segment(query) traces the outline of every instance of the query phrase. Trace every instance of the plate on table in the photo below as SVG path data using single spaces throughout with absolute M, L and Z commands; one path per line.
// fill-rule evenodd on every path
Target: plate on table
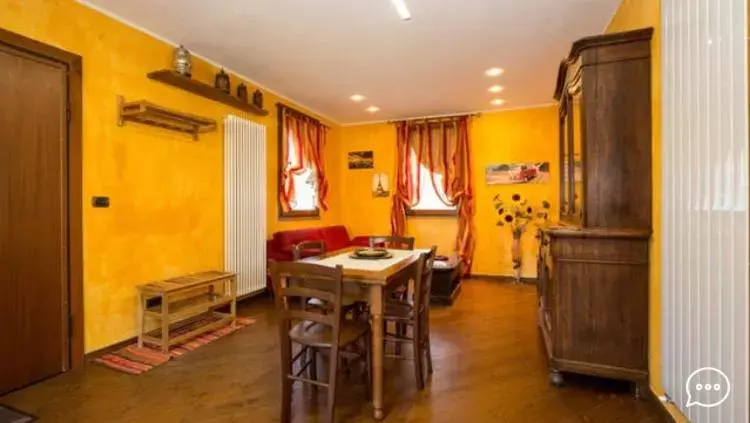
M 355 250 L 349 257 L 351 258 L 358 259 L 368 259 L 373 260 L 384 259 L 393 257 L 394 256 L 385 249 L 379 248 L 363 248 Z

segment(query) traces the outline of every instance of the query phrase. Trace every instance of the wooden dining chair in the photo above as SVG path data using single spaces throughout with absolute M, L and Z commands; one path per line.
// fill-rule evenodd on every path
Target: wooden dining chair
M 368 322 L 343 319 L 343 268 L 339 265 L 334 268 L 307 263 L 287 262 L 272 262 L 271 273 L 276 295 L 276 306 L 279 313 L 279 328 L 282 376 L 281 423 L 291 422 L 291 410 L 293 383 L 300 382 L 327 389 L 327 405 L 326 422 L 334 423 L 337 382 L 343 356 L 347 356 L 349 365 L 364 361 L 368 398 L 370 394 L 371 368 L 371 332 Z M 317 357 L 326 351 L 329 358 L 327 381 L 318 380 Z M 318 298 L 329 305 L 329 309 L 306 309 L 300 306 L 299 298 Z M 293 345 L 300 345 L 299 351 L 293 354 Z
M 295 244 L 292 249 L 293 257 L 294 262 L 311 255 L 314 256 L 325 255 L 327 251 L 326 243 L 321 240 L 311 240 Z M 362 303 L 349 296 L 343 295 L 343 303 L 344 315 L 352 313 L 353 317 L 357 317 L 363 307 Z M 301 301 L 309 307 L 328 308 L 325 302 L 317 298 L 301 298 Z
M 402 355 L 399 345 L 406 343 L 412 346 L 412 358 L 414 362 L 415 376 L 419 391 L 425 388 L 425 366 L 428 374 L 432 373 L 432 360 L 430 342 L 429 315 L 430 292 L 436 247 L 433 246 L 429 252 L 422 254 L 417 265 L 414 280 L 415 294 L 412 301 L 404 301 L 392 299 L 387 300 L 383 317 L 385 324 L 385 343 L 391 342 L 396 345 L 396 354 L 388 356 L 398 358 L 407 358 Z M 395 332 L 388 332 L 388 323 L 394 323 Z M 407 328 L 411 328 L 411 335 L 409 335 Z
M 369 244 L 370 248 L 374 248 L 378 247 L 395 249 L 412 250 L 414 249 L 415 239 L 414 237 L 407 237 L 391 235 L 389 236 L 373 236 L 369 238 Z
M 369 244 L 370 248 L 384 248 L 408 250 L 414 250 L 415 238 L 413 237 L 407 237 L 392 235 L 389 236 L 373 236 L 369 238 Z M 408 296 L 408 284 L 401 285 L 390 294 L 394 298 L 406 301 Z

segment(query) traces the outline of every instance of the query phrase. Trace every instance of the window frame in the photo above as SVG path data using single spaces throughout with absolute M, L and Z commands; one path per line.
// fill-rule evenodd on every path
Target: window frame
M 311 219 L 320 218 L 320 208 L 317 204 L 313 210 L 295 210 L 285 211 L 282 205 L 279 193 L 281 192 L 282 186 L 283 173 L 286 166 L 283 162 L 283 143 L 288 142 L 284 122 L 284 117 L 286 113 L 286 107 L 278 102 L 277 107 L 277 185 L 276 194 L 278 214 L 278 219 Z
M 409 217 L 454 217 L 458 216 L 458 208 L 450 210 L 451 209 L 413 209 L 409 206 L 406 210 L 406 215 Z

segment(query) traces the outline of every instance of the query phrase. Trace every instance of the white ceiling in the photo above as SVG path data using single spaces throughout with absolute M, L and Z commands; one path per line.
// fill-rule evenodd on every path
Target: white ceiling
M 496 96 L 486 91 L 495 82 L 506 88 L 500 95 L 506 102 L 501 108 L 517 108 L 551 103 L 558 63 L 567 53 L 571 43 L 581 37 L 601 33 L 618 7 L 620 0 L 406 0 L 413 19 L 402 22 L 389 0 L 81 0 L 86 3 L 167 40 L 183 44 L 196 54 L 218 63 L 274 92 L 337 122 L 346 123 L 496 109 L 488 103 Z M 496 78 L 485 77 L 483 71 L 494 66 L 504 67 L 506 73 Z M 362 103 L 353 103 L 348 97 L 359 92 L 368 98 Z M 382 109 L 373 114 L 363 110 L 371 104 Z

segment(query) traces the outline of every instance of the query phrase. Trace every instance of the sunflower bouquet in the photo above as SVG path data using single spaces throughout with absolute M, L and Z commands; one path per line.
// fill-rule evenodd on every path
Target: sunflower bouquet
M 519 194 L 516 193 L 511 196 L 511 201 L 503 201 L 497 194 L 493 199 L 496 211 L 499 216 L 497 226 L 507 226 L 511 228 L 514 239 L 519 239 L 527 226 L 530 224 L 541 224 L 547 221 L 549 217 L 549 210 L 551 206 L 549 202 L 545 200 L 537 207 L 532 206 L 528 201 Z
M 514 274 L 514 278 L 517 282 L 521 282 L 522 255 L 520 243 L 522 234 L 529 224 L 533 224 L 542 225 L 546 223 L 549 217 L 549 210 L 551 206 L 549 202 L 545 200 L 537 207 L 532 206 L 528 201 L 519 194 L 516 193 L 511 196 L 511 201 L 503 201 L 498 194 L 493 199 L 494 206 L 499 218 L 497 225 L 503 227 L 507 226 L 511 229 L 513 237 L 512 255 Z

